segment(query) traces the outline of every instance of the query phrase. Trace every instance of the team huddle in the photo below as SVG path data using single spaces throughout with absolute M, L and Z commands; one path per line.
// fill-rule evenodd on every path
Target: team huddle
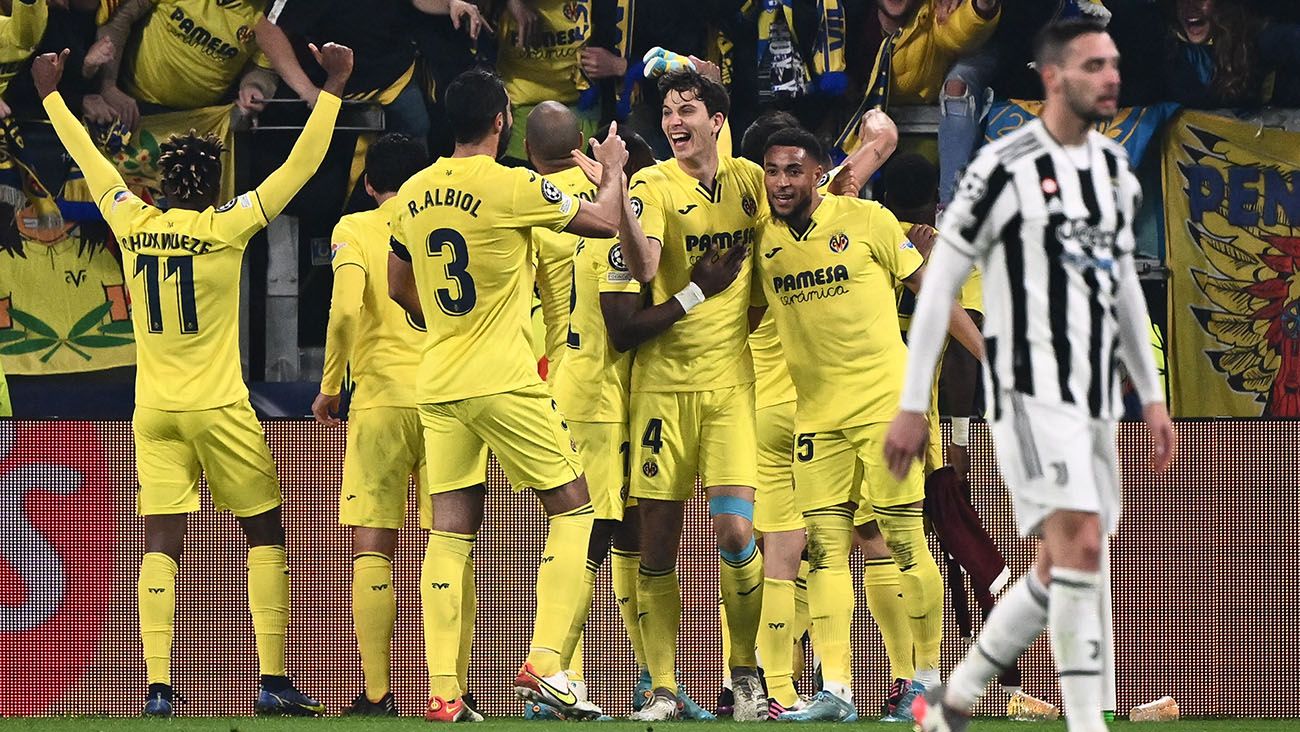
M 369 146 L 364 186 L 378 207 L 341 218 L 333 234 L 334 287 L 321 391 L 311 409 L 320 421 L 335 424 L 346 374 L 352 385 L 339 518 L 353 536 L 353 614 L 365 685 L 345 714 L 396 715 L 389 670 L 394 621 L 393 559 L 412 477 L 420 488 L 419 522 L 429 535 L 419 577 L 432 722 L 479 721 L 467 684 L 476 606 L 471 550 L 484 517 L 489 449 L 516 490 L 532 489 L 548 519 L 531 641 L 513 685 L 532 718 L 601 719 L 581 676 L 581 641 L 598 571 L 608 557 L 617 605 L 640 670 L 633 720 L 710 719 L 678 682 L 676 652 L 683 608 L 677 567 L 685 503 L 702 486 L 717 541 L 729 702 L 736 721 L 856 721 L 850 636 L 855 594 L 848 561 L 855 544 L 865 555 L 867 603 L 886 643 L 893 678 L 881 715 L 932 730 L 961 730 L 987 681 L 1011 663 L 1051 618 L 1076 630 L 1055 646 L 1071 731 L 1101 726 L 1099 662 L 1079 650 L 1098 637 L 1096 549 L 1118 516 L 1118 483 L 1113 461 L 1114 369 L 1122 358 L 1147 407 L 1160 469 L 1170 460 L 1173 440 L 1139 324 L 1146 315 L 1132 270 L 1132 215 L 1138 193 L 1121 148 L 1086 128 L 1091 79 L 1114 72 L 1113 43 L 1096 27 L 1077 22 L 1047 29 L 1039 56 L 1050 97 L 1083 123 L 1061 142 L 1050 111 L 1032 133 L 982 151 L 938 231 L 856 194 L 888 155 L 865 136 L 862 153 L 834 171 L 818 138 L 794 125 L 745 135 L 754 160 L 730 156 L 727 92 L 708 75 L 686 68 L 662 75 L 662 127 L 674 157 L 655 163 L 642 140 L 613 126 L 585 153 L 579 120 L 563 105 L 547 102 L 515 121 L 502 80 L 484 69 L 464 72 L 445 92 L 456 152 L 428 163 L 422 143 L 390 134 Z M 137 591 L 147 672 L 146 715 L 171 716 L 170 656 L 185 513 L 197 510 L 200 471 L 206 473 L 215 505 L 234 514 L 248 539 L 248 592 L 260 667 L 259 714 L 322 714 L 325 707 L 292 685 L 284 665 L 289 586 L 277 475 L 239 371 L 236 298 L 242 254 L 250 237 L 279 214 L 319 165 L 330 139 L 352 51 L 330 43 L 313 51 L 330 78 L 287 162 L 255 189 L 219 206 L 219 144 L 193 135 L 169 140 L 159 161 L 170 208 L 162 212 L 131 193 L 54 91 L 64 59 L 46 54 L 32 66 L 45 107 L 124 251 L 139 353 L 135 431 L 145 544 Z M 1039 564 L 1006 595 L 946 690 L 940 679 L 943 585 L 922 524 L 925 474 L 939 465 L 933 378 L 946 332 L 988 366 L 994 435 L 1023 532 L 1045 538 Z M 986 339 L 954 295 L 975 267 L 993 279 Z M 821 660 L 821 690 L 803 698 L 793 685 L 805 630 Z M 1078 242 L 1064 233 L 1039 246 L 1030 232 L 1074 220 L 1116 235 Z M 542 298 L 548 374 L 539 377 L 529 314 L 534 286 Z M 515 122 L 524 123 L 531 170 L 498 164 Z M 897 292 L 919 293 L 907 347 L 900 333 Z M 1033 433 L 1075 429 L 1070 444 L 1034 444 Z M 1077 299 L 1091 326 L 1064 322 Z M 1044 250 L 1047 277 L 1030 281 Z

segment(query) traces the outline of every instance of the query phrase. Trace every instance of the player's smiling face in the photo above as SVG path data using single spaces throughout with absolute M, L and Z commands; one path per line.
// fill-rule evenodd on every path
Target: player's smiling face
M 661 127 L 670 144 L 675 159 L 690 159 L 708 155 L 709 150 L 716 150 L 716 137 L 722 126 L 724 117 L 721 113 L 710 115 L 702 99 L 691 91 L 670 90 L 665 97 L 662 109 Z
M 821 165 L 810 158 L 807 151 L 800 147 L 784 146 L 773 146 L 767 150 L 764 157 L 765 187 L 770 207 L 775 218 L 784 220 L 804 218 L 816 188 L 816 184 L 823 172 Z

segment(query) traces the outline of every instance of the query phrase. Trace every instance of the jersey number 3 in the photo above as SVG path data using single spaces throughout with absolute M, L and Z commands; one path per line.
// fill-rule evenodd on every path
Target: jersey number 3
M 444 257 L 444 270 L 449 283 L 454 282 L 456 286 L 454 291 L 448 287 L 438 288 L 435 292 L 436 301 L 443 312 L 451 316 L 462 316 L 470 312 L 476 303 L 476 293 L 474 281 L 468 272 L 469 254 L 466 241 L 463 235 L 454 229 L 440 228 L 430 233 L 426 241 L 427 253 L 430 257 Z
M 199 330 L 194 284 L 193 257 L 160 257 L 153 255 L 137 255 L 133 277 L 143 277 L 146 294 L 145 307 L 149 333 L 163 333 L 164 327 L 161 300 L 162 279 L 171 279 L 175 280 L 181 334 L 197 334 Z

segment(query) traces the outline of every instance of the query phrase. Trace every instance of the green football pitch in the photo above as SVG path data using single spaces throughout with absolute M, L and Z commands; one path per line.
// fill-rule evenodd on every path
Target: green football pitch
M 69 717 L 65 718 L 0 718 L 0 732 L 133 732 L 140 730 L 175 732 L 371 732 L 412 732 L 437 728 L 417 718 L 381 719 L 355 719 L 177 718 L 169 720 L 146 720 L 134 718 Z M 681 729 L 696 727 L 713 732 L 737 732 L 755 729 L 754 725 L 729 722 L 678 722 L 653 725 L 621 721 L 599 723 L 539 722 L 514 719 L 494 718 L 470 729 L 480 732 L 525 732 L 581 724 L 610 732 L 653 732 L 654 727 Z M 1111 724 L 1111 729 L 1129 732 L 1288 732 L 1300 729 L 1300 720 L 1184 719 L 1173 723 L 1144 724 L 1119 721 Z M 977 719 L 969 732 L 1064 732 L 1065 722 L 1032 723 Z M 844 732 L 846 725 L 826 724 L 791 725 L 789 729 L 801 732 Z M 867 727 L 873 730 L 907 732 L 907 726 L 872 721 L 849 725 L 849 729 Z

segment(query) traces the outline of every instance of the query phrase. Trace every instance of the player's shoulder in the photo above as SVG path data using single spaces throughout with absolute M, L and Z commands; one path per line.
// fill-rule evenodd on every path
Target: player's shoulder
M 990 173 L 999 167 L 1008 168 L 1023 160 L 1034 157 L 1048 149 L 1041 127 L 1041 121 L 1033 120 L 1017 130 L 981 147 L 971 161 L 969 169 Z
M 670 177 L 669 167 L 677 165 L 675 160 L 660 161 L 654 165 L 643 168 L 634 174 L 629 183 L 629 191 L 635 195 L 639 192 L 643 193 L 646 189 L 657 189 L 667 183 Z
M 757 180 L 760 186 L 764 175 L 764 171 L 761 166 L 754 162 L 742 157 L 737 157 L 725 156 L 720 159 L 720 165 L 737 175 L 752 180 Z

